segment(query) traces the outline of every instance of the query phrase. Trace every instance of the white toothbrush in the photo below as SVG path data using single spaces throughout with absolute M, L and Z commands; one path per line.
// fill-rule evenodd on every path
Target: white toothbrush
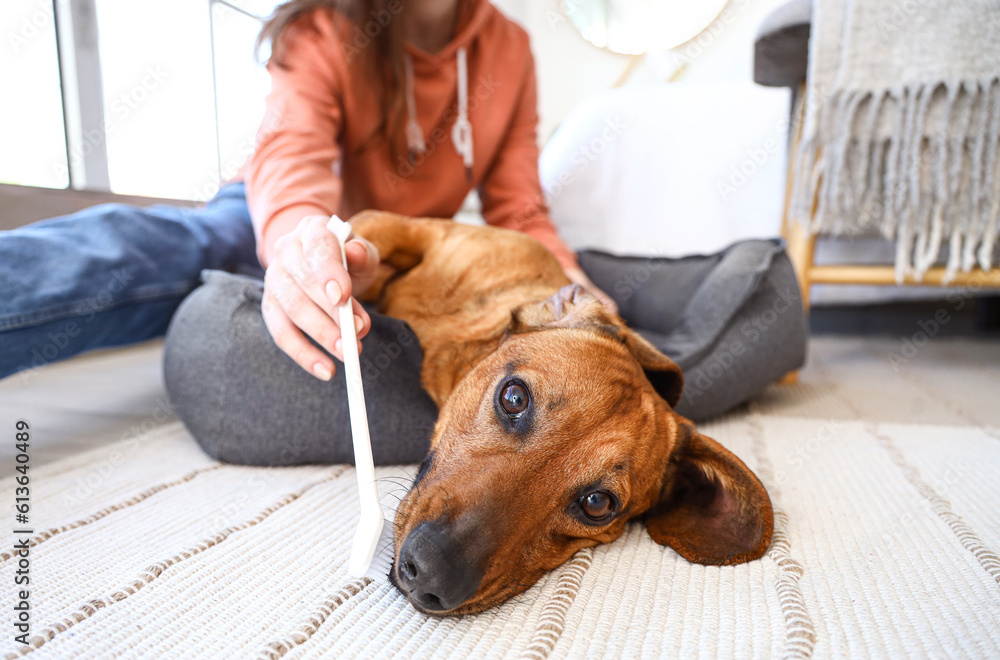
M 375 479 L 374 467 L 360 366 L 352 300 L 348 298 L 339 308 L 339 323 L 341 329 L 345 376 L 347 387 L 353 444 L 360 499 L 360 520 L 354 539 L 347 571 L 354 577 L 367 577 L 380 581 L 386 581 L 394 557 L 392 525 L 386 525 Z M 351 233 L 351 225 L 334 214 L 326 227 L 337 236 L 340 243 L 344 269 L 348 269 L 345 245 Z

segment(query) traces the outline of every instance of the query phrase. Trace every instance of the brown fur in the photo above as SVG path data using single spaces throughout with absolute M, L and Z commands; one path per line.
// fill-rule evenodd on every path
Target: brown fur
M 429 219 L 410 219 L 388 213 L 366 212 L 352 218 L 355 231 L 378 246 L 387 272 L 363 297 L 379 301 L 381 312 L 406 320 L 416 332 L 424 352 L 422 383 L 441 410 L 431 441 L 430 464 L 398 508 L 395 533 L 397 553 L 409 533 L 422 522 L 441 521 L 469 561 L 482 570 L 482 580 L 471 598 L 445 614 L 474 613 L 498 604 L 525 589 L 582 548 L 616 540 L 630 519 L 643 519 L 653 540 L 673 548 L 689 561 L 715 565 L 746 562 L 761 557 L 770 545 L 773 523 L 770 499 L 758 479 L 739 459 L 673 411 L 684 383 L 679 367 L 578 287 L 572 287 L 554 258 L 541 244 L 520 233 Z M 573 507 L 581 494 L 596 488 L 613 493 L 622 507 L 606 525 L 584 523 Z M 527 384 L 532 405 L 514 429 L 496 404 L 497 392 L 511 377 Z M 666 400 L 655 391 L 649 379 L 655 379 Z

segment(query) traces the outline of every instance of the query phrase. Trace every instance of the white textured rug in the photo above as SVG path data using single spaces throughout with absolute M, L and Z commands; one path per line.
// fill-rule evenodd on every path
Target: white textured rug
M 11 607 L 16 561 L 11 555 L 13 469 L 6 460 L 0 486 L 5 538 L 0 554 L 0 593 L 4 593 L 0 650 L 5 657 L 275 658 L 428 657 L 440 658 L 999 657 L 1000 643 L 1000 342 L 934 341 L 911 354 L 899 340 L 814 339 L 810 363 L 797 386 L 775 386 L 748 409 L 702 428 L 742 457 L 770 489 L 776 512 L 775 542 L 764 559 L 746 565 L 722 568 L 693 565 L 651 541 L 639 524 L 613 544 L 582 552 L 516 600 L 479 616 L 438 620 L 416 613 L 391 587 L 346 577 L 345 566 L 357 513 L 353 470 L 340 466 L 263 469 L 221 465 L 207 458 L 176 422 L 40 466 L 32 471 L 31 647 L 15 644 Z M 405 476 L 411 469 L 379 469 L 381 476 Z

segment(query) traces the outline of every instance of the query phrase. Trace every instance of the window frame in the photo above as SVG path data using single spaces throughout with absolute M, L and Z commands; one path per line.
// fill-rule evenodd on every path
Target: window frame
M 53 13 L 60 89 L 64 122 L 66 157 L 69 185 L 65 188 L 53 188 L 0 184 L 0 203 L 7 207 L 13 203 L 18 210 L 0 229 L 8 229 L 41 219 L 75 211 L 91 205 L 107 202 L 123 202 L 135 204 L 176 203 L 187 206 L 197 204 L 195 200 L 157 198 L 115 193 L 110 190 L 107 139 L 89 140 L 87 136 L 105 135 L 105 112 L 96 0 L 51 0 Z M 221 176 L 222 165 L 214 9 L 217 4 L 262 22 L 266 19 L 226 0 L 205 0 L 210 38 L 212 92 L 216 149 L 216 165 Z

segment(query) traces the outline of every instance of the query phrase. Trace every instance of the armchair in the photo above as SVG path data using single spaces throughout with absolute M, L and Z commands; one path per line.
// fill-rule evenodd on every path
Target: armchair
M 908 146 L 921 160 L 906 168 L 869 158 L 863 167 L 845 168 L 859 163 L 841 152 L 858 148 L 903 159 L 906 155 L 881 128 L 892 111 L 904 108 L 909 92 L 902 77 L 894 88 L 884 92 L 887 101 L 879 106 L 878 91 L 856 97 L 851 106 L 823 96 L 830 91 L 809 78 L 818 70 L 829 80 L 831 68 L 837 68 L 837 85 L 843 85 L 843 73 L 875 66 L 876 62 L 809 62 L 809 58 L 824 57 L 837 50 L 809 40 L 815 24 L 813 0 L 793 0 L 774 11 L 761 25 L 755 47 L 754 79 L 762 85 L 792 88 L 793 95 L 788 174 L 782 226 L 806 306 L 812 284 L 921 285 L 1000 287 L 1000 270 L 991 267 L 995 262 L 1000 176 L 996 157 L 998 134 L 996 106 L 1000 101 L 999 68 L 994 54 L 972 67 L 987 71 L 974 85 L 960 79 L 924 86 L 928 91 L 912 103 L 907 121 L 936 120 L 943 129 L 932 129 L 916 124 L 912 133 L 921 144 Z M 817 235 L 854 238 L 881 234 L 896 243 L 896 265 L 815 264 Z M 905 45 L 897 48 L 892 44 L 922 35 L 913 15 L 879 14 L 873 5 L 858 11 L 853 2 L 834 2 L 815 6 L 832 7 L 819 17 L 829 22 L 862 16 L 879 17 L 878 31 L 886 40 L 876 58 L 897 58 Z M 982 120 L 982 126 L 969 125 L 964 133 L 941 134 L 957 122 L 949 114 L 961 104 L 964 95 L 970 115 Z M 935 188 L 928 178 L 945 174 L 933 171 L 944 150 L 952 159 L 950 188 L 934 190 L 933 197 L 922 193 Z M 840 122 L 840 130 L 863 133 L 836 146 L 822 142 L 830 133 L 815 129 L 818 122 Z M 949 13 L 947 21 L 997 23 L 996 9 L 975 13 L 974 7 Z M 920 199 L 904 212 L 938 216 L 927 220 L 890 217 L 888 206 L 906 207 L 913 199 L 900 199 L 904 196 Z M 946 56 L 923 66 L 934 71 L 908 73 L 912 79 L 932 77 L 948 70 L 947 47 Z M 856 179 L 861 170 L 870 180 L 852 188 L 841 180 L 839 190 L 829 190 L 849 170 Z M 857 131 L 858 110 L 865 110 L 870 132 Z M 972 232 L 972 214 L 985 216 L 984 228 Z M 843 45 L 841 55 L 845 59 L 858 54 Z M 975 178 L 979 181 L 979 195 L 966 180 Z M 986 156 L 977 161 L 977 149 Z

